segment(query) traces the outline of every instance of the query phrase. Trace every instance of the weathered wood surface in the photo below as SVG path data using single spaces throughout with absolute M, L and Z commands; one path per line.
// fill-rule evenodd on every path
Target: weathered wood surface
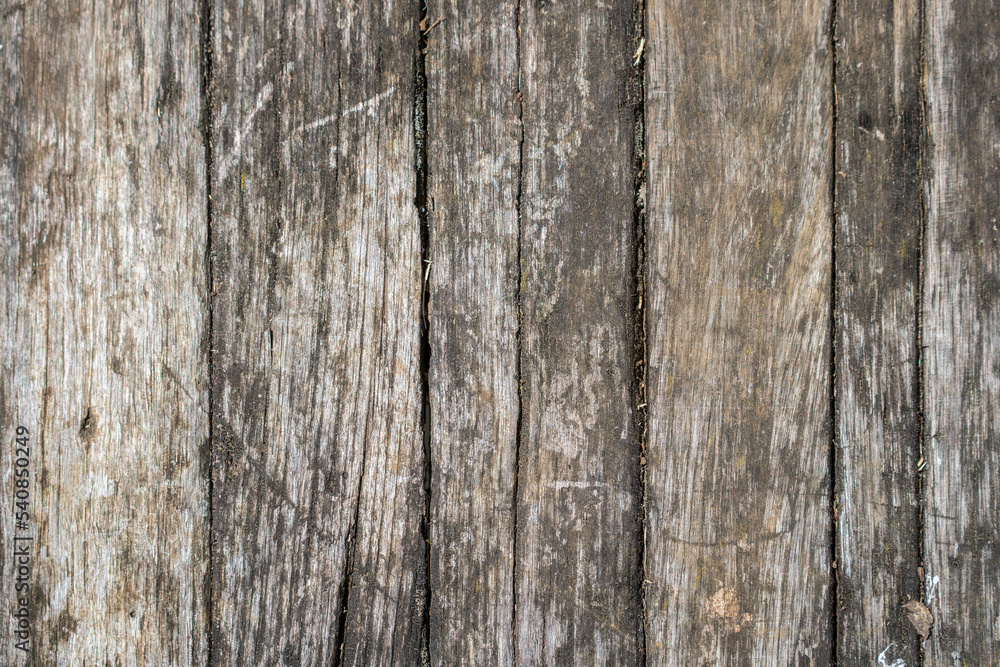
M 206 665 L 208 630 L 204 580 L 208 565 L 208 493 L 202 456 L 208 436 L 208 406 L 205 165 L 200 130 L 199 20 L 196 5 L 78 3 L 49 0 L 25 4 L 4 3 L 0 24 L 2 111 L 0 118 L 0 207 L 3 260 L 2 351 L 0 397 L 4 437 L 0 494 L 5 499 L 0 528 L 4 622 L 0 634 L 0 663 L 7 665 Z M 27 593 L 31 630 L 29 654 L 16 649 L 13 538 L 31 536 L 30 588 Z M 18 425 L 29 430 L 29 516 L 26 530 L 14 524 L 14 444 Z
M 420 380 L 421 248 L 415 197 L 413 94 L 418 8 L 409 3 L 260 2 L 218 1 L 214 7 L 212 239 L 213 285 L 213 663 L 218 664 L 417 664 L 423 637 L 425 548 L 421 530 L 424 507 Z
M 518 92 L 517 3 L 504 0 L 479 3 L 452 0 L 427 3 L 428 44 L 426 57 L 428 130 L 428 197 L 430 242 L 429 299 L 431 444 L 431 602 L 429 620 L 429 656 L 434 665 L 512 665 L 514 660 L 514 505 L 519 408 L 518 363 L 518 309 L 520 285 L 518 208 L 521 128 Z
M 812 0 L 792 3 L 651 2 L 647 9 L 646 112 L 648 179 L 649 332 L 646 562 L 647 664 L 824 665 L 830 661 L 830 377 L 831 198 L 830 194 L 831 80 L 828 2 Z
M 1000 665 L 1000 471 L 996 410 L 1000 402 L 1000 15 L 991 4 L 946 0 L 751 2 L 520 2 L 514 0 L 348 3 L 213 0 L 127 5 L 49 1 L 0 4 L 0 210 L 4 307 L 0 313 L 0 495 L 10 500 L 0 515 L 2 665 L 847 664 Z M 17 650 L 17 545 L 30 544 L 30 655 Z M 934 623 L 924 643 L 901 605 L 916 601 L 929 605 Z M 19 526 L 17 492 L 29 491 L 29 521 Z M 28 431 L 29 456 L 18 456 L 18 427 Z
M 917 322 L 921 241 L 921 205 L 920 152 L 922 137 L 922 104 L 920 88 L 920 6 L 916 0 L 876 3 L 851 0 L 837 3 L 836 93 L 837 97 L 835 346 L 837 525 L 838 661 L 845 665 L 875 664 L 880 654 L 889 665 L 900 659 L 908 665 L 920 664 L 920 640 L 902 605 L 921 598 L 920 510 L 918 501 L 919 427 L 919 378 Z
M 604 4 L 523 3 L 519 23 L 524 136 L 521 197 L 521 433 L 518 462 L 517 499 L 515 652 L 517 664 L 581 664 L 636 665 L 642 663 L 640 452 L 634 426 L 631 393 L 632 220 L 634 198 L 632 164 L 634 114 L 627 95 L 632 72 L 632 2 L 617 0 Z
M 934 634 L 926 646 L 927 665 L 1000 665 L 1000 426 L 1000 123 L 1000 13 L 994 4 L 927 0 L 925 29 L 927 128 L 927 216 L 923 317 L 925 414 L 924 455 L 927 459 L 925 546 L 927 598 L 935 618 Z

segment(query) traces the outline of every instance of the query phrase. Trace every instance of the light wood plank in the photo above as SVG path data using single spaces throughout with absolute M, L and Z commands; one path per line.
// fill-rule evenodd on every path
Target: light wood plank
M 3 258 L 0 395 L 3 430 L 2 518 L 0 532 L 4 620 L 0 640 L 0 662 L 6 665 L 205 665 L 207 652 L 206 572 L 208 565 L 207 470 L 201 461 L 208 435 L 207 299 L 204 149 L 200 132 L 199 20 L 197 3 L 46 2 L 4 3 L 0 25 L 0 105 L 0 209 Z M 9 613 L 15 612 L 15 592 L 27 598 L 31 629 L 29 653 L 18 651 Z M 16 592 L 12 540 L 30 536 L 30 589 Z M 27 529 L 18 528 L 11 513 L 17 479 L 30 479 Z M 15 431 L 19 425 L 28 430 L 28 478 L 14 477 Z
M 1000 130 L 1000 15 L 992 4 L 927 0 L 925 48 L 928 119 L 927 214 L 923 325 L 925 352 L 925 431 L 926 483 L 925 547 L 927 594 L 936 623 L 926 647 L 928 665 L 1000 665 L 1000 449 Z
M 627 94 L 635 46 L 631 41 L 632 3 L 616 0 L 604 4 L 536 2 L 522 3 L 519 24 L 524 133 L 522 196 L 522 426 L 519 453 L 516 571 L 516 663 L 637 665 L 642 662 L 640 453 L 631 404 L 632 265 L 634 256 L 632 163 L 634 112 Z
M 646 558 L 647 664 L 825 665 L 830 661 L 829 587 L 831 582 L 830 427 L 831 144 L 829 3 L 818 0 L 782 3 L 661 0 L 647 4 L 646 114 L 648 173 L 649 334 Z
M 411 3 L 340 3 L 219 0 L 214 6 L 213 256 L 215 296 L 214 313 L 213 659 L 217 664 L 410 665 L 418 663 L 424 610 L 423 469 L 419 352 L 421 300 L 420 234 L 415 197 L 413 114 L 417 6 Z
M 837 2 L 837 126 L 836 331 L 838 594 L 838 664 L 876 664 L 880 654 L 888 665 L 900 659 L 908 665 L 919 664 L 919 637 L 901 605 L 921 598 L 920 564 L 920 513 L 916 481 L 919 453 L 917 320 L 921 241 L 921 193 L 920 164 L 922 105 L 920 86 L 920 8 L 917 0 L 877 3 L 849 0 Z
M 515 1 L 472 2 L 450 0 L 427 3 L 428 148 L 430 239 L 430 393 L 432 440 L 430 660 L 437 665 L 510 665 L 513 661 L 514 486 L 518 409 L 518 311 L 519 282 L 517 202 L 521 135 Z

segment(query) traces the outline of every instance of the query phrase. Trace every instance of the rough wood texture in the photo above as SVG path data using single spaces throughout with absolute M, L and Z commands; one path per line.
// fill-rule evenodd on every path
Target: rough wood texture
M 649 309 L 646 590 L 648 664 L 824 665 L 830 661 L 831 639 L 829 623 L 830 547 L 830 353 L 831 220 L 830 181 L 831 93 L 828 3 L 816 0 L 790 3 L 663 0 L 648 3 L 646 80 L 647 102 Z
M 0 475 L 3 614 L 0 661 L 6 665 L 206 664 L 207 482 L 200 455 L 208 436 L 207 306 L 205 259 L 205 168 L 198 122 L 201 109 L 197 9 L 195 4 L 47 2 L 4 3 L 0 23 L 0 105 L 0 207 L 4 306 L 0 315 L 0 410 L 3 422 L 3 471 Z M 13 537 L 32 535 L 30 576 L 31 656 L 16 650 L 10 613 L 14 611 Z M 26 531 L 13 524 L 15 430 L 20 424 L 30 431 L 30 525 Z
M 213 264 L 214 268 L 213 473 L 213 660 L 218 664 L 417 664 L 422 637 L 424 550 L 421 528 L 424 507 L 419 354 L 421 299 L 420 234 L 415 199 L 413 92 L 417 7 L 411 3 L 240 2 L 221 0 L 214 6 Z
M 1000 426 L 1000 144 L 1000 12 L 994 4 L 927 0 L 925 41 L 929 145 L 928 152 L 926 253 L 924 294 L 925 396 L 925 430 L 926 482 L 925 555 L 928 581 L 927 596 L 935 621 L 932 638 L 926 645 L 927 665 L 1000 665 Z
M 475 2 L 448 0 L 427 4 L 428 44 L 426 66 L 428 81 L 428 151 L 430 227 L 430 393 L 432 440 L 430 659 L 436 665 L 510 665 L 513 661 L 514 488 L 518 409 L 518 188 L 520 131 L 515 1 Z
M 517 507 L 516 596 L 516 659 L 519 664 L 640 664 L 642 657 L 639 454 L 631 406 L 631 327 L 633 180 L 631 171 L 634 119 L 627 95 L 634 46 L 631 42 L 632 3 L 617 0 L 603 5 L 530 2 L 522 5 L 519 24 L 524 133 L 522 197 L 522 414 Z
M 921 201 L 920 158 L 922 115 L 920 85 L 920 8 L 917 0 L 875 3 L 858 0 L 837 2 L 837 119 L 836 336 L 837 460 L 838 660 L 845 665 L 875 664 L 881 654 L 888 665 L 900 659 L 908 665 L 919 665 L 919 637 L 901 605 L 921 598 L 920 517 L 916 479 L 919 456 L 917 316 L 921 241 Z

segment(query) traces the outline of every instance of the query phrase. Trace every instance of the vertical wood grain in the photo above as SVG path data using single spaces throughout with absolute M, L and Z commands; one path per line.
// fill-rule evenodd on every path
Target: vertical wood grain
M 0 469 L 3 617 L 0 660 L 4 665 L 206 664 L 207 479 L 201 456 L 208 434 L 205 166 L 200 128 L 199 17 L 196 3 L 4 2 L 0 27 L 0 216 L 2 223 L 3 307 L 0 311 L 0 405 L 3 439 Z M 13 537 L 32 536 L 29 601 L 31 620 L 30 655 L 16 649 L 11 620 L 15 594 Z M 13 523 L 15 431 L 19 425 L 29 430 L 29 521 L 26 530 Z
M 422 641 L 424 546 L 420 530 L 424 506 L 420 379 L 421 248 L 415 193 L 413 117 L 417 5 L 397 2 L 345 3 L 218 0 L 214 5 L 213 256 L 214 275 L 213 470 L 213 658 L 217 664 L 416 665 Z
M 432 442 L 430 659 L 437 665 L 512 665 L 513 659 L 514 490 L 518 405 L 518 307 L 519 285 L 517 204 L 521 133 L 516 31 L 517 3 L 508 1 L 472 2 L 450 0 L 427 3 L 428 202 L 430 223 L 430 394 Z
M 522 198 L 522 415 L 517 506 L 516 647 L 518 664 L 598 664 L 633 665 L 641 663 L 641 500 L 638 471 L 639 447 L 633 424 L 631 397 L 631 269 L 634 255 L 632 154 L 634 117 L 628 94 L 635 45 L 631 42 L 632 3 L 616 0 L 598 5 L 588 3 L 524 2 L 519 19 L 524 132 Z
M 921 242 L 921 195 L 920 162 L 922 114 L 920 84 L 920 8 L 917 0 L 876 3 L 841 0 L 837 4 L 837 123 L 836 332 L 838 592 L 838 657 L 841 664 L 874 664 L 881 654 L 888 664 L 900 660 L 909 665 L 919 664 L 919 637 L 901 605 L 921 598 L 920 516 L 916 480 L 919 455 L 917 314 Z
M 817 0 L 788 3 L 655 0 L 647 4 L 646 114 L 648 173 L 649 334 L 646 558 L 647 664 L 825 665 L 830 662 L 830 377 L 831 202 L 830 198 L 831 94 L 828 3 Z
M 925 48 L 928 120 L 926 264 L 924 288 L 925 402 L 926 511 L 925 542 L 928 599 L 936 623 L 926 648 L 928 665 L 1000 665 L 1000 427 L 1000 159 L 1000 13 L 994 4 L 927 0 Z

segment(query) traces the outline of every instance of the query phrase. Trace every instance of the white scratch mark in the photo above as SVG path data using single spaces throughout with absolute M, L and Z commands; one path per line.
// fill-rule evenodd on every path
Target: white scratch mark
M 351 107 L 341 112 L 339 116 L 344 117 L 351 114 L 366 110 L 373 114 L 378 102 L 395 92 L 395 86 L 391 86 L 389 89 L 365 101 Z M 289 141 L 296 135 L 314 130 L 329 124 L 337 119 L 339 115 L 335 113 L 323 117 L 308 123 L 302 124 L 293 129 L 283 143 L 283 146 L 287 147 Z
M 221 183 L 226 177 L 234 158 L 240 155 L 244 138 L 249 133 L 255 118 L 272 99 L 274 92 L 273 82 L 268 81 L 262 88 L 257 96 L 254 108 L 234 135 L 232 150 L 220 161 L 218 178 Z M 287 62 L 282 71 L 282 75 L 287 75 L 293 66 L 295 62 Z
M 372 113 L 379 102 L 395 92 L 395 85 L 385 91 L 376 95 L 368 100 L 355 105 L 343 111 L 341 116 L 345 116 L 366 110 Z M 320 119 L 320 121 L 315 121 L 311 125 L 324 124 L 332 119 L 332 116 L 325 119 Z
M 596 488 L 605 486 L 605 483 L 595 483 L 583 481 L 554 481 L 546 484 L 546 486 L 557 490 L 567 488 Z
M 897 658 L 891 663 L 886 662 L 886 655 L 890 649 L 894 647 L 896 643 L 892 642 L 879 655 L 877 659 L 878 661 L 878 667 L 906 667 L 906 664 L 904 660 Z
M 929 573 L 926 577 L 926 583 L 925 585 L 928 592 L 927 595 L 926 606 L 929 608 L 932 604 L 934 600 L 936 588 L 940 582 L 940 577 L 936 575 L 932 578 Z
M 223 159 L 219 169 L 219 181 L 225 180 L 232 161 L 233 157 L 239 155 L 242 147 L 243 138 L 249 131 L 256 116 L 271 99 L 273 96 L 273 84 L 269 81 L 261 90 L 258 94 L 254 109 L 251 112 L 235 134 L 232 149 L 228 155 Z

